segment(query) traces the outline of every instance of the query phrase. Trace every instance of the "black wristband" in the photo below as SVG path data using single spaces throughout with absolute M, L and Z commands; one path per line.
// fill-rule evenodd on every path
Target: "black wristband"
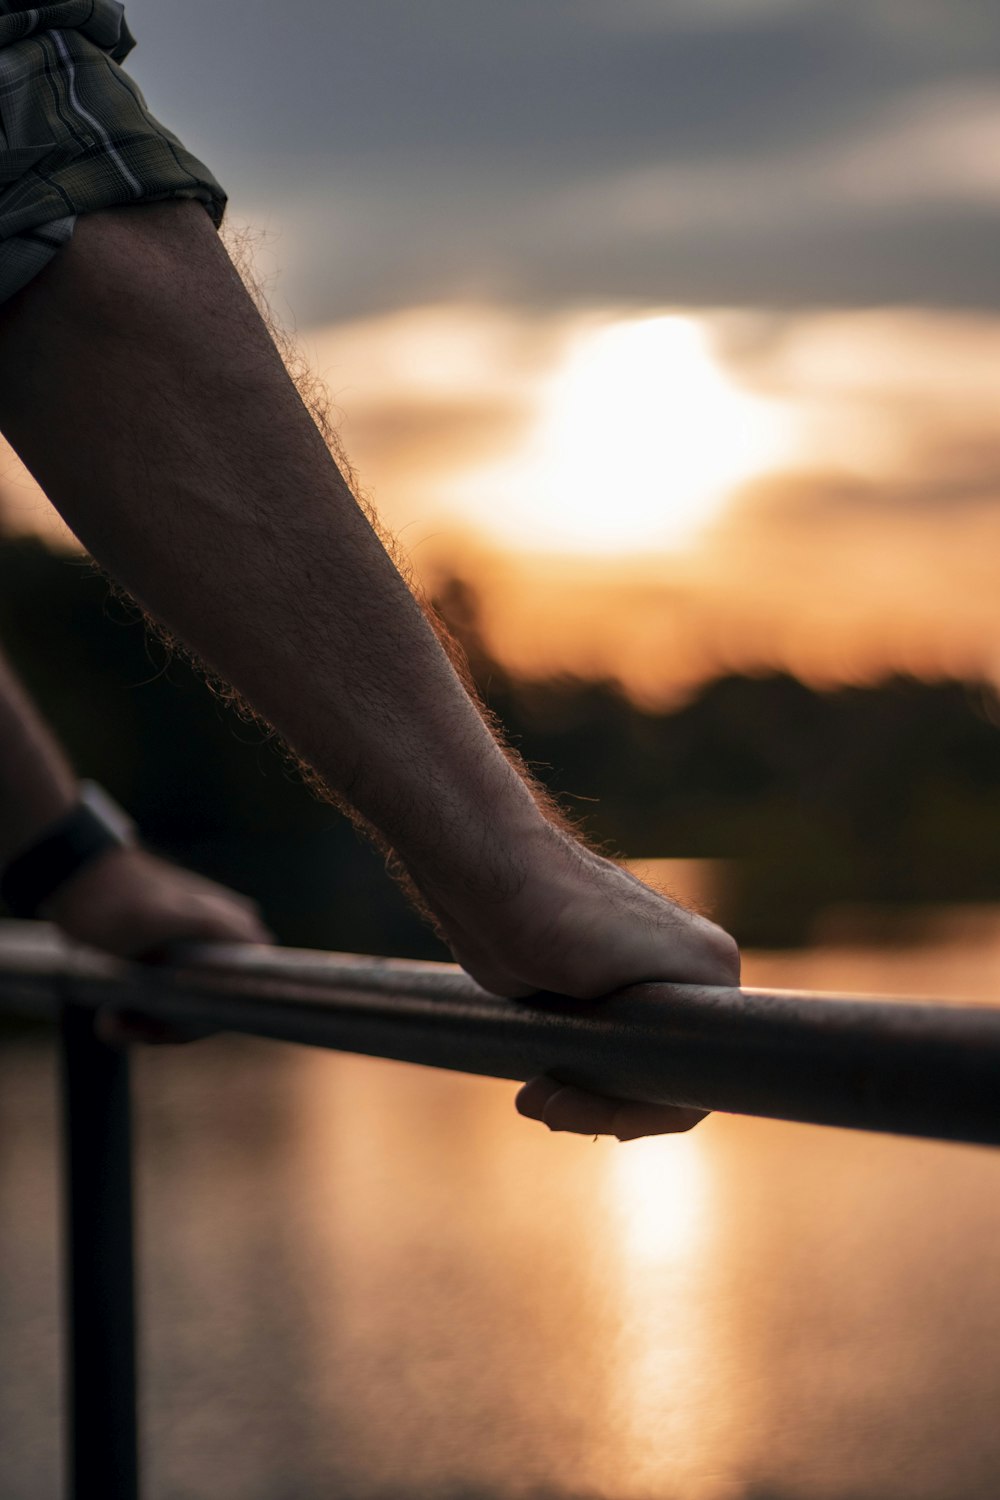
M 131 843 L 131 826 L 126 816 L 103 790 L 94 783 L 83 783 L 80 800 L 74 808 L 46 830 L 36 842 L 13 859 L 0 878 L 0 895 L 13 917 L 34 918 L 47 898 L 61 885 L 107 849 Z

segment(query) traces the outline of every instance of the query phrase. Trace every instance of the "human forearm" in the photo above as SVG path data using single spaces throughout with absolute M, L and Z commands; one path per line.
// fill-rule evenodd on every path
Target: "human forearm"
M 37 710 L 4 656 L 0 652 L 0 867 L 21 849 L 34 841 L 40 831 L 60 818 L 74 803 L 77 793 L 77 779 L 67 756 Z
M 0 421 L 66 519 L 101 563 L 222 677 L 234 684 L 338 794 L 381 832 L 409 867 L 452 880 L 503 884 L 509 843 L 538 820 L 533 794 L 505 757 L 467 696 L 427 621 L 343 481 L 205 216 L 196 206 L 173 205 L 84 218 L 30 318 L 12 317 L 0 347 Z M 63 441 L 47 440 L 53 413 Z M 38 409 L 49 419 L 39 432 Z
M 169 203 L 84 215 L 68 248 L 0 314 L 0 426 L 93 555 L 165 625 L 268 718 L 336 795 L 394 848 L 460 963 L 489 990 L 512 997 L 548 989 L 573 997 L 597 997 L 648 978 L 734 984 L 739 968 L 735 945 L 720 929 L 649 888 L 566 833 L 493 735 L 344 482 L 204 215 L 194 204 Z M 522 1090 L 518 1108 L 556 1128 L 630 1135 L 689 1128 L 700 1111 L 597 1098 L 546 1080 Z
M 394 848 L 458 959 L 487 989 L 513 996 L 546 989 L 577 997 L 597 996 L 648 978 L 731 984 L 739 973 L 735 945 L 716 926 L 643 885 L 566 833 L 494 737 L 343 479 L 206 218 L 197 205 L 170 203 L 84 215 L 69 246 L 0 316 L 0 425 L 64 516 L 99 561 L 166 626 L 269 720 L 337 796 Z

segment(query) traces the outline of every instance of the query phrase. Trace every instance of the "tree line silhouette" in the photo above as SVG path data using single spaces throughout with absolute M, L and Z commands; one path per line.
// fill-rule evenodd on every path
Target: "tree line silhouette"
M 674 711 L 654 713 L 637 706 L 612 682 L 570 678 L 528 683 L 511 676 L 484 645 L 473 586 L 453 577 L 438 588 L 436 604 L 467 652 L 473 677 L 520 752 L 591 836 L 612 852 L 632 857 L 702 857 L 725 861 L 715 914 L 747 945 L 788 945 L 807 941 L 817 915 L 834 903 L 855 902 L 905 907 L 927 902 L 1000 900 L 1000 708 L 987 684 L 894 677 L 879 684 L 815 691 L 787 673 L 719 678 Z M 83 773 L 99 779 L 133 812 L 149 845 L 258 897 L 282 941 L 301 946 L 439 958 L 443 951 L 384 874 L 382 856 L 362 843 L 341 814 L 308 791 L 270 736 L 211 691 L 187 662 L 149 634 L 138 611 L 120 598 L 86 560 L 52 552 L 36 539 L 0 538 L 0 639 Z

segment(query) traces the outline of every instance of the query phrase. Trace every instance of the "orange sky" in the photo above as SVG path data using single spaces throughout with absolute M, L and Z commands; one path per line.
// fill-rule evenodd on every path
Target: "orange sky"
M 870 678 L 890 670 L 1000 677 L 1000 594 L 996 577 L 1000 538 L 1000 317 L 903 309 L 783 315 L 713 310 L 683 316 L 694 322 L 726 386 L 748 400 L 747 411 L 721 403 L 708 430 L 664 374 L 661 411 L 640 395 L 641 433 L 619 421 L 621 487 L 603 453 L 598 502 L 612 518 L 625 511 L 627 550 L 581 551 L 565 509 L 555 508 L 565 534 L 557 551 L 551 524 L 523 526 L 520 546 L 512 546 L 481 503 L 479 476 L 497 465 L 510 476 L 512 507 L 518 475 L 510 457 L 538 445 L 538 409 L 580 342 L 604 328 L 662 316 L 664 309 L 588 308 L 541 316 L 484 306 L 454 305 L 421 309 L 311 335 L 312 353 L 337 396 L 345 443 L 381 511 L 423 573 L 457 565 L 480 583 L 490 637 L 507 660 L 525 673 L 564 670 L 618 674 L 639 696 L 662 700 L 716 670 L 786 666 L 818 682 Z M 746 446 L 746 412 L 767 431 L 751 471 L 704 499 L 696 524 L 667 546 L 657 542 L 656 514 L 669 515 L 675 439 L 687 439 L 693 423 L 705 447 Z M 606 411 L 584 411 L 576 438 L 583 460 L 595 448 L 607 449 L 617 409 L 610 386 Z M 648 468 L 648 541 L 636 543 L 636 474 L 626 449 L 634 435 Z M 488 504 L 503 506 L 503 489 L 493 485 Z
M 504 657 L 522 672 L 575 671 L 616 675 L 645 700 L 666 701 L 713 672 L 785 666 L 815 681 L 869 678 L 889 670 L 1000 677 L 1000 595 L 994 577 L 1000 541 L 1000 317 L 901 310 L 782 314 L 588 306 L 540 314 L 493 304 L 448 302 L 305 333 L 305 352 L 333 393 L 345 446 L 371 498 L 424 577 L 455 567 L 481 586 L 487 635 Z M 7 521 L 19 529 L 46 529 L 47 505 L 12 459 L 0 467 Z

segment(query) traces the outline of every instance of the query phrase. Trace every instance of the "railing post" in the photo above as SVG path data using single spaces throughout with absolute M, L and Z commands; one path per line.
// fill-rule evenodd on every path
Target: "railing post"
M 61 1008 L 65 1290 L 66 1294 L 66 1389 L 68 1494 L 74 1500 L 138 1500 L 138 1474 L 129 1065 L 127 1050 L 106 1045 L 94 1033 L 94 1011 L 68 1003 Z

